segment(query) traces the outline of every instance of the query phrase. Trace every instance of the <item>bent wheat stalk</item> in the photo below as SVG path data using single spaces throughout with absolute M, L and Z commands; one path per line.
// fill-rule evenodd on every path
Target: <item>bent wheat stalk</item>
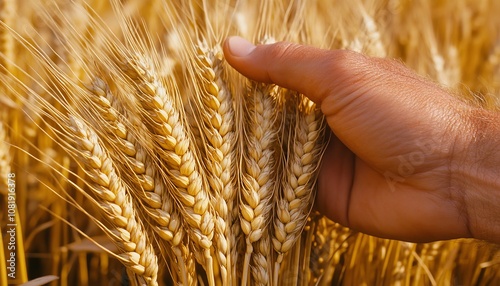
M 167 184 L 160 175 L 155 164 L 147 151 L 136 138 L 135 134 L 128 130 L 130 122 L 128 124 L 118 110 L 112 107 L 113 103 L 118 106 L 117 99 L 111 92 L 108 85 L 101 78 L 97 77 L 91 82 L 90 91 L 95 96 L 91 99 L 97 104 L 96 109 L 100 112 L 102 117 L 106 119 L 108 124 L 101 124 L 107 132 L 110 137 L 114 137 L 113 143 L 117 148 L 119 152 L 124 154 L 121 158 L 125 157 L 127 163 L 118 165 L 124 172 L 122 173 L 132 173 L 135 175 L 128 181 L 135 186 L 137 195 L 142 199 L 145 204 L 143 207 L 144 212 L 150 219 L 148 221 L 152 228 L 161 238 L 171 245 L 172 251 L 176 257 L 172 267 L 178 270 L 178 274 L 183 285 L 189 285 L 188 277 L 191 273 L 187 272 L 185 267 L 188 256 L 187 249 L 182 244 L 184 233 L 179 213 L 174 206 L 173 199 L 169 195 L 167 191 Z M 134 122 L 135 128 L 140 130 L 141 126 L 140 122 Z M 135 114 L 128 114 L 127 118 L 134 118 Z M 192 276 L 189 280 L 193 280 Z
M 175 187 L 172 192 L 182 207 L 181 212 L 189 227 L 189 234 L 198 247 L 202 248 L 204 255 L 202 263 L 207 273 L 209 285 L 215 285 L 213 269 L 213 263 L 211 253 L 212 241 L 214 233 L 214 218 L 206 185 L 201 174 L 202 169 L 199 165 L 184 119 L 175 101 L 176 95 L 168 94 L 164 86 L 157 77 L 151 62 L 143 55 L 125 56 L 118 63 L 123 70 L 137 85 L 137 97 L 143 109 L 143 119 L 147 124 L 152 135 L 156 140 L 156 150 L 163 160 L 166 173 Z
M 79 159 L 91 183 L 90 188 L 97 198 L 96 202 L 103 214 L 109 218 L 114 228 L 112 229 L 103 228 L 110 238 L 124 251 L 118 255 L 127 268 L 143 279 L 151 286 L 157 286 L 158 265 L 157 258 L 150 240 L 141 223 L 125 185 L 118 175 L 113 162 L 99 141 L 97 134 L 81 120 L 73 116 L 69 116 L 69 123 L 70 129 L 74 136 L 76 147 L 80 152 Z

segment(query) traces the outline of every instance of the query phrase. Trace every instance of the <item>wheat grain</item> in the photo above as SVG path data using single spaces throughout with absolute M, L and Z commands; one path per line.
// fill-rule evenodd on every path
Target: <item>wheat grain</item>
M 151 244 L 149 237 L 144 230 L 125 185 L 117 173 L 113 162 L 105 150 L 99 142 L 98 135 L 82 121 L 73 116 L 70 116 L 69 126 L 71 131 L 75 137 L 75 144 L 80 153 L 79 159 L 82 163 L 88 177 L 92 182 L 91 189 L 97 197 L 97 203 L 104 213 L 110 220 L 114 229 L 104 229 L 107 233 L 119 246 L 124 252 L 118 254 L 122 262 L 132 271 L 146 280 L 148 285 L 157 285 L 157 279 L 158 267 L 157 258 Z

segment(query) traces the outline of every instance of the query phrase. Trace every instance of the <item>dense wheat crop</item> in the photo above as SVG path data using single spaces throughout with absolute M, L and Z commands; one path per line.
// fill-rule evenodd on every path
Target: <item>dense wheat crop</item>
M 1 0 L 0 5 L 0 235 L 0 285 L 32 281 L 32 285 L 202 285 L 491 285 L 500 283 L 500 253 L 497 247 L 469 239 L 420 244 L 381 239 L 354 232 L 326 219 L 313 210 L 317 172 L 330 133 L 316 105 L 297 92 L 249 81 L 228 66 L 222 55 L 221 44 L 228 35 L 239 35 L 258 43 L 290 41 L 331 49 L 351 49 L 373 56 L 397 58 L 421 74 L 436 81 L 478 105 L 494 109 L 499 107 L 500 83 L 500 1 L 490 0 L 420 0 L 295 0 L 193 0 L 189 1 L 91 0 Z

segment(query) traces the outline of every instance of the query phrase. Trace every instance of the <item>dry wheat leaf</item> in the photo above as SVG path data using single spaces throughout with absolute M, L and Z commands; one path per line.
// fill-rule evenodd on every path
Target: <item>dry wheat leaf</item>
M 54 275 L 49 275 L 41 277 L 40 277 L 27 282 L 23 284 L 20 285 L 24 286 L 37 286 L 44 285 L 51 282 L 59 279 L 59 277 Z
M 111 241 L 111 239 L 106 236 L 102 235 L 103 236 L 97 236 L 90 238 L 85 238 L 80 241 L 69 244 L 67 246 L 68 249 L 75 252 L 82 252 L 101 253 L 103 252 L 103 248 L 107 249 L 112 252 L 116 252 L 117 248 L 115 244 Z

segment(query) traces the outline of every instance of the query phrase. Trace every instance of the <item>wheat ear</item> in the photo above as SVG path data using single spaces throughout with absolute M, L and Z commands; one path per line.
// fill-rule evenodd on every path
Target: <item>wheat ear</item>
M 114 229 L 103 228 L 114 242 L 124 251 L 119 256 L 124 264 L 131 270 L 138 275 L 144 278 L 148 285 L 157 285 L 158 263 L 152 244 L 137 215 L 135 207 L 123 181 L 120 178 L 115 168 L 114 163 L 100 143 L 97 134 L 81 120 L 73 116 L 70 116 L 69 124 L 71 132 L 73 133 L 76 146 L 80 153 L 78 158 L 83 165 L 88 178 L 92 181 L 90 188 L 97 197 L 97 204 L 103 212 L 110 220 L 114 227 Z
M 167 185 L 157 171 L 157 167 L 154 163 L 148 152 L 138 140 L 133 132 L 129 132 L 128 127 L 131 122 L 127 123 L 121 114 L 123 113 L 127 114 L 126 118 L 135 118 L 135 116 L 125 111 L 119 111 L 111 105 L 117 105 L 117 99 L 111 92 L 109 87 L 103 79 L 96 77 L 92 82 L 90 90 L 93 95 L 92 100 L 97 104 L 96 108 L 106 120 L 108 124 L 102 124 L 99 126 L 107 126 L 107 134 L 114 138 L 114 146 L 123 153 L 127 163 L 118 165 L 123 169 L 124 173 L 133 173 L 134 175 L 130 181 L 137 189 L 138 196 L 144 201 L 144 212 L 151 220 L 148 221 L 153 229 L 160 237 L 171 245 L 173 252 L 177 259 L 173 266 L 178 267 L 178 273 L 183 285 L 188 285 L 188 273 L 185 267 L 186 263 L 185 260 L 188 256 L 187 249 L 182 245 L 184 234 L 179 213 L 174 206 L 173 200 L 167 191 Z M 141 130 L 141 126 L 140 122 L 134 122 L 135 129 Z M 189 278 L 193 281 L 193 276 Z M 140 181 L 136 182 L 136 178 Z
M 245 235 L 246 249 L 242 278 L 244 286 L 248 280 L 248 270 L 253 249 L 252 244 L 260 240 L 265 232 L 271 218 L 272 200 L 276 186 L 276 171 L 279 148 L 278 136 L 279 126 L 277 109 L 279 110 L 275 96 L 275 87 L 259 85 L 253 89 L 251 94 L 246 97 L 246 107 L 248 111 L 248 125 L 244 135 L 247 145 L 244 153 L 242 183 L 240 198 L 240 220 L 241 228 Z
M 137 95 L 144 111 L 143 118 L 147 123 L 157 143 L 157 152 L 163 160 L 168 177 L 175 186 L 173 194 L 182 206 L 181 212 L 189 227 L 189 234 L 196 244 L 203 249 L 204 257 L 204 266 L 207 273 L 209 284 L 214 285 L 213 263 L 210 250 L 214 233 L 214 219 L 206 186 L 200 173 L 202 170 L 195 156 L 194 147 L 189 137 L 187 129 L 174 95 L 169 94 L 157 77 L 152 65 L 145 56 L 138 55 L 131 57 L 126 57 L 120 64 L 123 70 L 138 85 Z
M 275 250 L 279 254 L 275 263 L 275 273 L 274 278 L 276 279 L 284 254 L 290 250 L 306 224 L 309 213 L 313 203 L 314 195 L 314 189 L 321 156 L 326 145 L 324 142 L 324 117 L 312 102 L 306 98 L 298 96 L 295 98 L 289 96 L 288 102 L 294 106 L 299 106 L 295 115 L 295 127 L 291 134 L 291 138 L 288 142 L 292 149 L 288 153 L 288 157 L 285 170 L 286 177 L 283 181 L 283 185 L 280 191 L 280 198 L 277 205 L 272 242 Z
M 202 81 L 203 91 L 201 95 L 203 126 L 202 130 L 208 143 L 206 147 L 207 158 L 206 162 L 206 172 L 209 177 L 210 189 L 213 195 L 213 203 L 215 214 L 215 232 L 214 237 L 216 253 L 220 268 L 223 285 L 229 285 L 229 274 L 232 273 L 231 250 L 235 243 L 230 229 L 234 202 L 236 195 L 233 177 L 235 166 L 235 135 L 234 131 L 235 115 L 231 94 L 222 79 L 222 56 L 217 48 L 210 52 L 202 45 L 197 48 L 198 62 L 202 70 Z

